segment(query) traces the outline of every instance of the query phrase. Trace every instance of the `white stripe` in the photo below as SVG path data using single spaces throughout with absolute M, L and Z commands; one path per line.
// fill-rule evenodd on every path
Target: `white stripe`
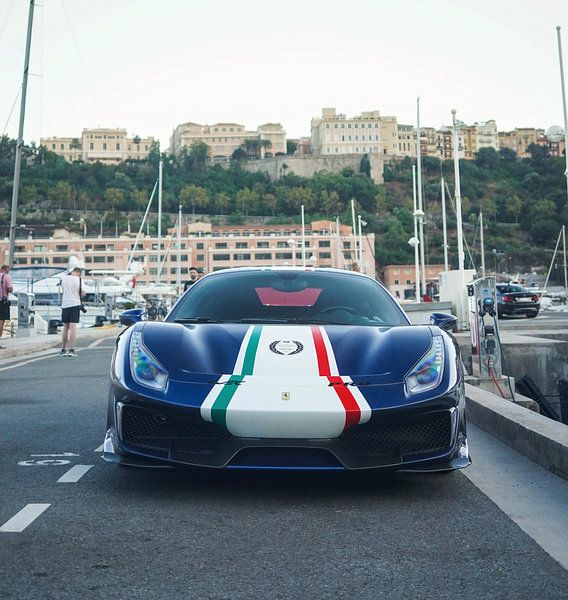
M 233 369 L 233 374 L 241 374 L 242 372 L 245 357 L 247 348 L 255 326 L 250 326 L 247 331 L 243 340 L 241 344 L 235 365 Z
M 320 326 L 319 329 L 322 336 L 325 348 L 327 352 L 330 369 L 330 374 L 333 376 L 339 375 L 339 372 L 334 354 L 332 345 L 330 341 L 326 331 L 324 327 Z
M 79 481 L 83 475 L 85 475 L 94 465 L 75 465 L 73 467 L 57 480 L 57 483 L 75 483 Z
M 94 452 L 102 452 L 104 448 L 104 443 L 102 444 L 98 447 L 96 448 Z
M 21 532 L 25 529 L 48 508 L 51 504 L 28 504 L 21 510 L 4 524 L 0 528 L 0 532 Z

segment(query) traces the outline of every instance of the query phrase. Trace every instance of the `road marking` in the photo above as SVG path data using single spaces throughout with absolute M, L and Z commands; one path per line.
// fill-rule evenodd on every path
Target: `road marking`
M 57 480 L 57 483 L 75 483 L 93 467 L 93 465 L 75 465 L 73 467 Z
M 4 524 L 0 528 L 0 532 L 21 532 L 25 529 L 46 510 L 51 504 L 28 504 L 21 510 Z
M 58 349 L 50 352 L 49 354 L 31 359 L 23 362 L 20 362 L 16 364 L 0 368 L 0 371 L 3 371 L 34 363 L 38 361 L 47 359 L 57 355 L 59 351 Z
M 108 338 L 103 338 L 100 338 L 94 341 L 86 347 L 89 348 L 94 348 L 96 347 Z
M 55 454 L 30 454 L 31 457 L 64 457 L 75 456 L 79 456 L 79 454 L 68 452 L 63 452 L 65 453 Z
M 102 444 L 94 450 L 96 451 L 94 452 L 103 452 L 104 447 L 104 443 Z
M 32 460 L 19 461 L 17 464 L 20 466 L 61 466 L 72 463 L 70 460 L 60 459 L 46 459 L 40 460 L 30 459 Z

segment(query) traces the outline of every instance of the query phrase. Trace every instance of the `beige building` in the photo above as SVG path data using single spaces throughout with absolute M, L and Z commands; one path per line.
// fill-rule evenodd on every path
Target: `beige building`
M 343 114 L 337 114 L 335 108 L 323 108 L 321 117 L 313 118 L 311 122 L 311 140 L 312 152 L 314 156 L 326 156 L 348 154 L 364 155 L 370 153 L 379 153 L 385 156 L 396 156 L 398 152 L 398 128 L 396 117 L 382 117 L 378 111 L 361 112 L 361 115 L 350 118 Z
M 386 265 L 381 271 L 381 280 L 383 283 L 396 298 L 402 300 L 411 298 L 414 299 L 416 282 L 415 279 L 415 265 L 403 264 L 405 265 Z M 427 287 L 432 285 L 438 288 L 439 284 L 439 274 L 444 271 L 444 265 L 425 265 Z
M 86 162 L 99 162 L 107 164 L 115 164 L 129 159 L 134 160 L 146 159 L 154 141 L 153 137 L 141 138 L 137 136 L 129 138 L 125 129 L 99 128 L 95 129 L 84 129 L 81 138 L 55 137 L 41 138 L 39 143 L 49 150 L 63 157 L 69 162 L 81 161 Z
M 547 145 L 547 140 L 543 129 L 529 128 L 516 128 L 512 131 L 498 133 L 498 139 L 499 149 L 504 148 L 508 148 L 516 152 L 519 158 L 525 158 L 529 156 L 527 149 L 532 144 Z
M 209 148 L 209 156 L 213 163 L 228 162 L 235 150 L 243 145 L 247 139 L 265 141 L 269 143 L 260 147 L 260 158 L 268 157 L 286 153 L 286 133 L 281 124 L 277 123 L 269 123 L 259 126 L 256 131 L 247 131 L 244 126 L 236 123 L 219 123 L 212 125 L 202 125 L 189 122 L 177 126 L 170 139 L 170 153 L 177 155 L 181 152 L 182 148 L 190 148 L 193 143 L 198 141 L 206 144 Z
M 255 225 L 219 226 L 198 222 L 183 226 L 180 250 L 180 271 L 182 278 L 188 275 L 189 267 L 194 266 L 208 272 L 239 266 L 262 266 L 303 265 L 302 231 L 300 225 Z M 83 237 L 65 230 L 60 230 L 51 238 L 17 239 L 15 245 L 14 266 L 48 265 L 66 267 L 71 256 L 84 258 L 86 269 L 125 271 L 131 254 L 134 260 L 145 265 L 144 273 L 137 277 L 137 282 L 143 284 L 155 282 L 158 271 L 158 242 L 156 237 L 142 237 L 135 248 L 135 238 L 127 235 L 116 237 Z M 323 267 L 352 268 L 359 242 L 349 226 L 342 225 L 338 236 L 335 221 L 315 221 L 306 225 L 305 240 L 305 256 L 309 265 Z M 177 283 L 177 250 L 178 242 L 175 231 L 171 230 L 161 240 L 162 282 Z M 374 252 L 375 234 L 362 235 L 362 249 L 361 270 L 371 275 L 375 274 Z M 0 240 L 0 264 L 7 262 L 9 240 Z

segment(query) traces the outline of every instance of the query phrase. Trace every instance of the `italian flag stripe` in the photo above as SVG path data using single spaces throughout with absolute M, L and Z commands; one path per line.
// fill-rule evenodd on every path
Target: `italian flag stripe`
M 333 388 L 340 400 L 345 410 L 345 420 L 344 431 L 350 427 L 359 423 L 361 418 L 361 410 L 352 392 L 344 383 L 342 377 L 337 374 L 331 375 L 330 363 L 326 347 L 321 329 L 317 326 L 312 326 L 312 333 L 314 340 L 318 364 L 319 376 L 326 376 L 331 384 L 333 384 Z
M 211 420 L 216 423 L 226 427 L 226 415 L 227 409 L 232 399 L 240 384 L 244 379 L 246 375 L 252 375 L 254 370 L 254 365 L 260 337 L 262 326 L 255 326 L 249 338 L 240 374 L 235 374 L 231 375 L 228 381 L 223 385 L 219 394 L 215 400 L 211 408 Z

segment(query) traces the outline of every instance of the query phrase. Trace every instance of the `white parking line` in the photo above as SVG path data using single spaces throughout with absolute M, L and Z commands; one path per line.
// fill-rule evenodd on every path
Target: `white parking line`
M 21 532 L 25 529 L 48 508 L 51 504 L 41 504 L 28 504 L 21 510 L 4 524 L 0 528 L 0 532 Z
M 81 477 L 87 473 L 94 465 L 75 465 L 73 467 L 57 480 L 57 483 L 75 483 L 79 481 Z
M 94 452 L 103 452 L 104 447 L 104 443 L 102 444 L 94 450 L 96 451 Z

